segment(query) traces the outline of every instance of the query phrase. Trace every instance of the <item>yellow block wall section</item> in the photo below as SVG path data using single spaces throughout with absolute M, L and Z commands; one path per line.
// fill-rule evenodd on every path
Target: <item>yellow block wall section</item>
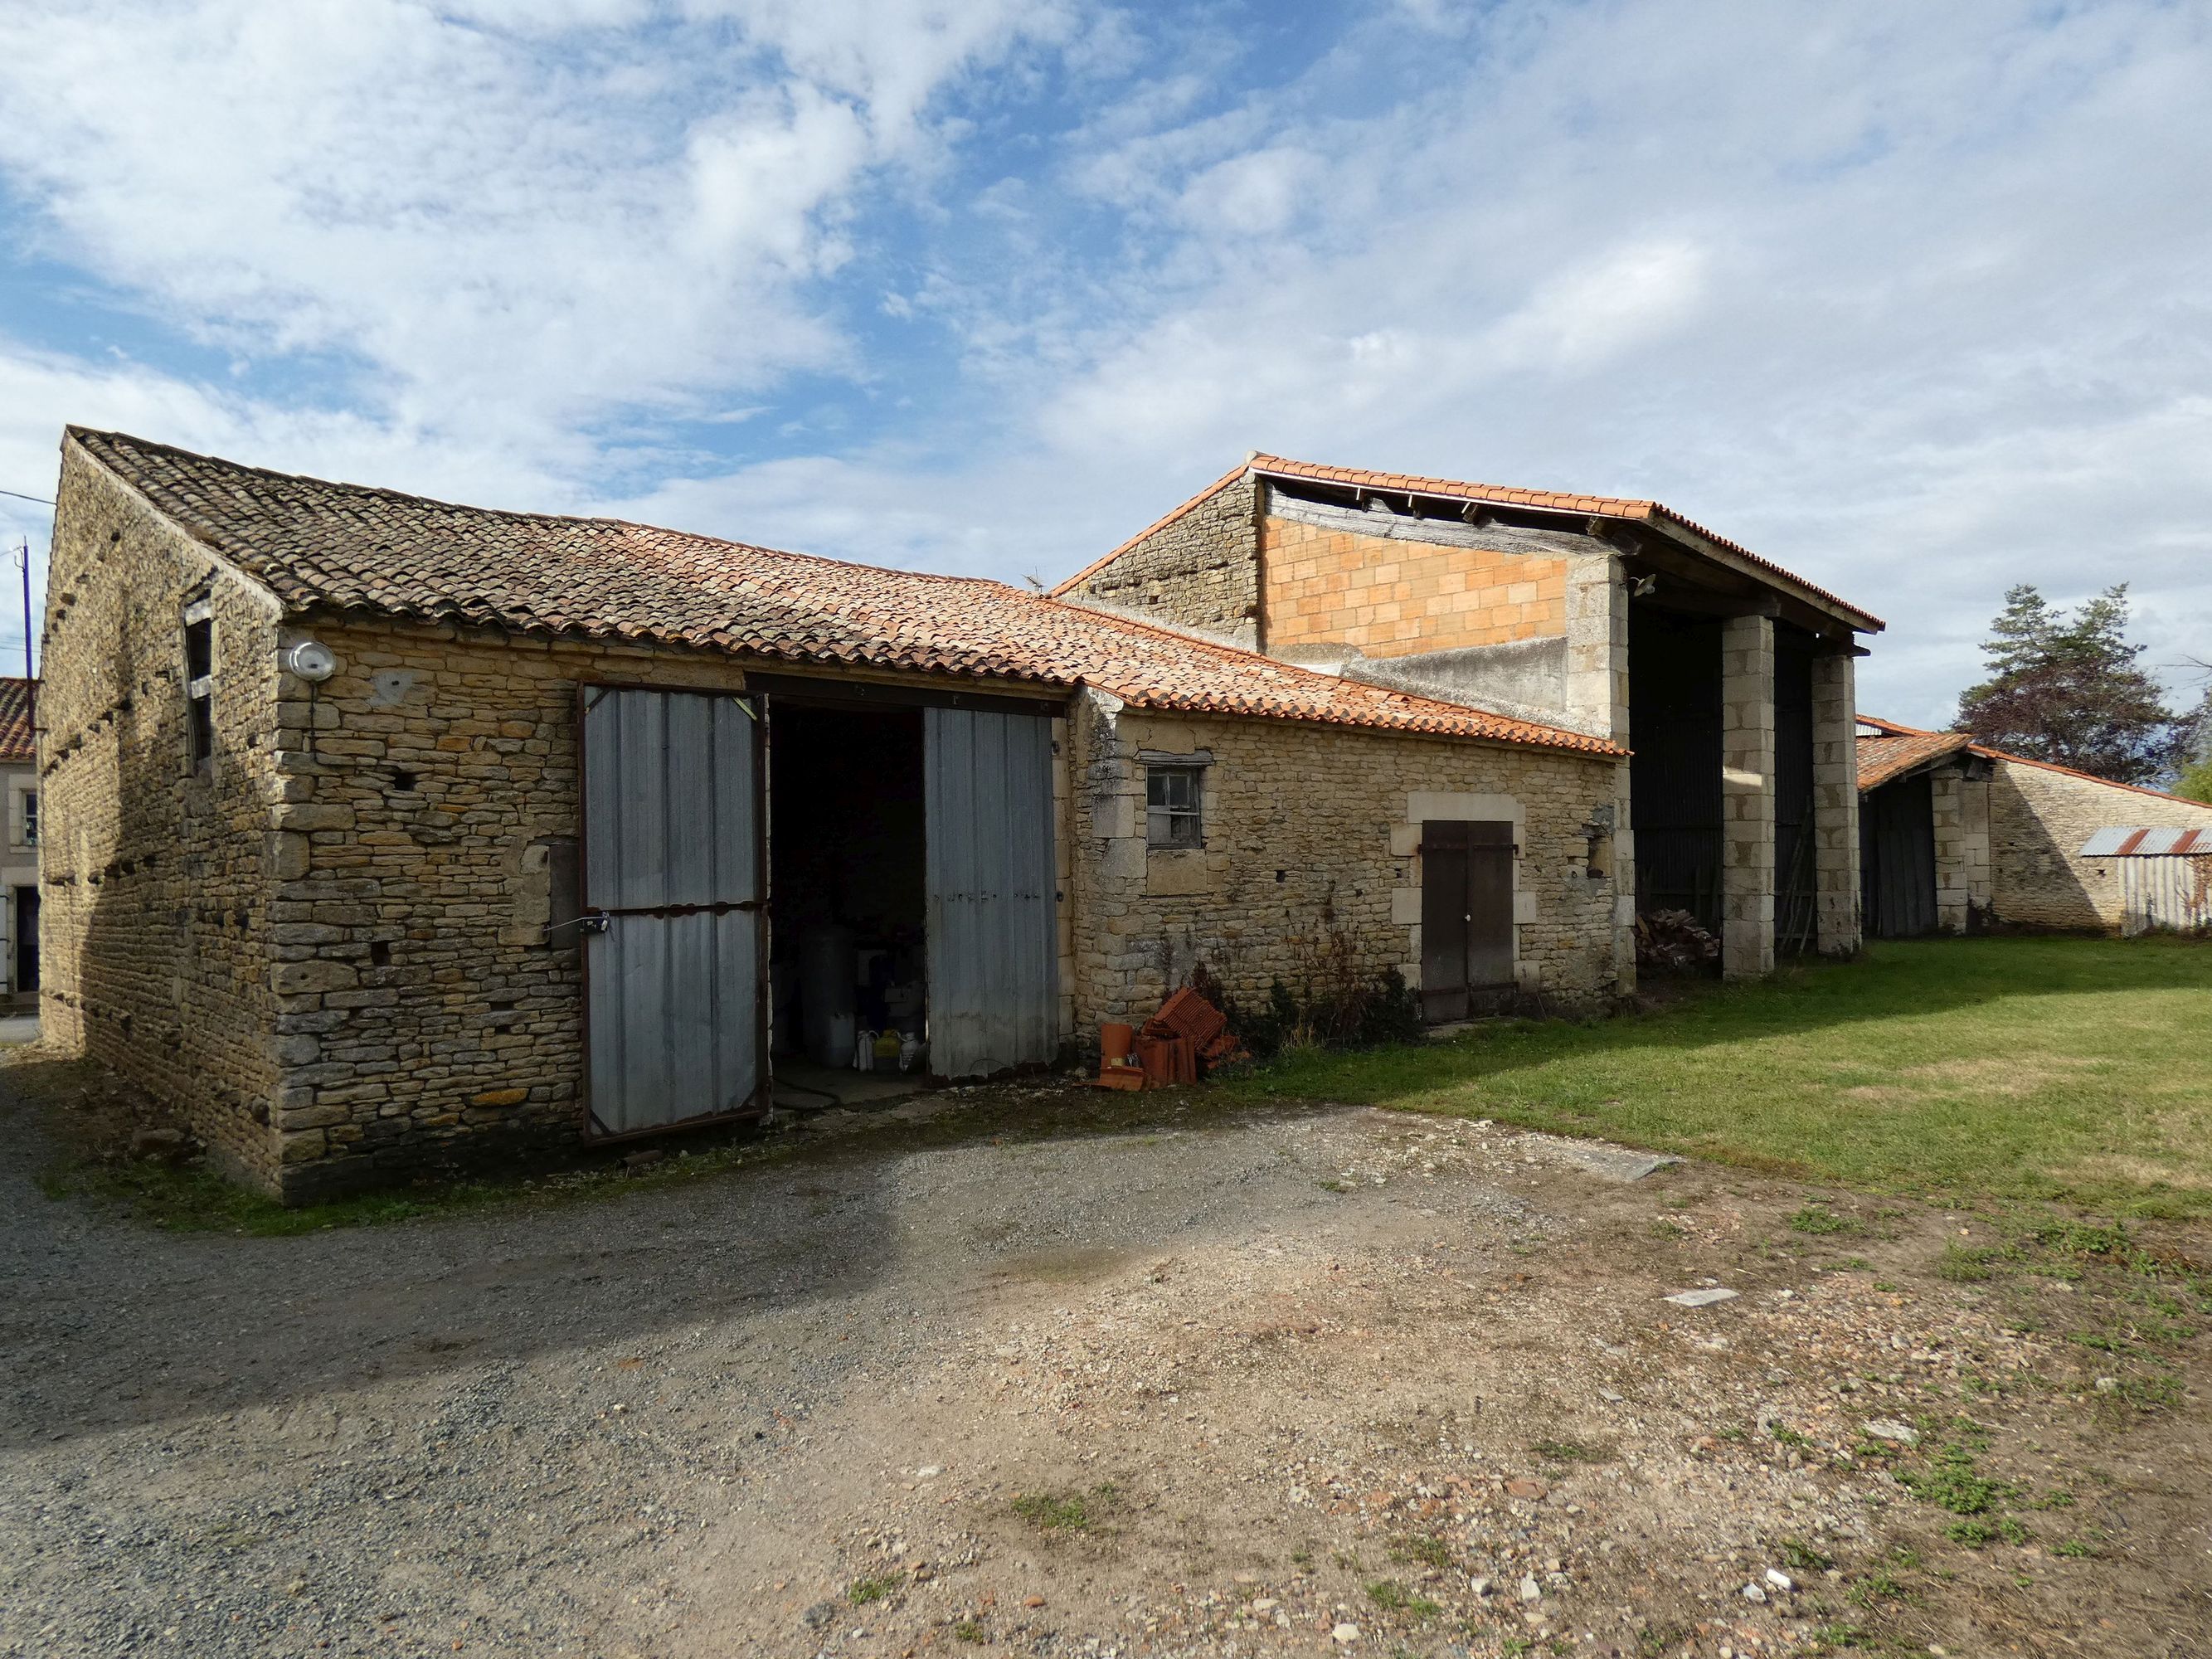
M 1565 560 L 1384 538 L 1322 528 L 1269 515 L 1261 524 L 1266 643 L 1271 652 L 1309 645 L 1345 644 L 1373 657 L 1387 657 L 1563 635 L 1566 632 Z

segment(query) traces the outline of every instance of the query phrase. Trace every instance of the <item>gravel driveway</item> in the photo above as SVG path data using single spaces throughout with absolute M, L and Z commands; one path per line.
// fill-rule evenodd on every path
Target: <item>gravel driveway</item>
M 0 1655 L 578 1654 L 1502 1652 L 1524 1642 L 1595 1654 L 1811 1650 L 1856 1619 L 1978 1652 L 1978 1632 L 2057 1630 L 2094 1582 L 2099 1614 L 2140 1653 L 2185 1653 L 2206 1607 L 2201 1401 L 2168 1418 L 2158 1480 L 2094 1499 L 2102 1537 L 2131 1528 L 2144 1553 L 2128 1566 L 2039 1552 L 2031 1595 L 1995 1545 L 1920 1594 L 1847 1599 L 1897 1551 L 1906 1523 L 1936 1536 L 1857 1425 L 1952 1410 L 1966 1376 L 2055 1361 L 1926 1265 L 1959 1218 L 1894 1210 L 1869 1264 L 1814 1263 L 1767 1243 L 1802 1192 L 1688 1165 L 1628 1186 L 1598 1179 L 1541 1136 L 1358 1109 L 1218 1116 L 1166 1097 L 1094 1123 L 1091 1094 L 939 1099 L 939 1119 L 817 1137 L 781 1161 L 615 1196 L 272 1239 L 161 1231 L 40 1193 L 36 1115 L 9 1103 L 1 1159 Z M 2026 1458 L 2051 1485 L 2047 1419 L 1994 1426 Z M 1741 1297 L 1688 1311 L 1660 1295 L 1719 1275 Z M 1932 1291 L 1901 1297 L 1880 1272 L 1917 1271 Z

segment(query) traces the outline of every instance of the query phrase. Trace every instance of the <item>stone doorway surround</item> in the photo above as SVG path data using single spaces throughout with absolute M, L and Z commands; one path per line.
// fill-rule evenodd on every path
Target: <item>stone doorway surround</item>
M 1521 800 L 1513 795 L 1494 793 L 1413 791 L 1407 793 L 1405 818 L 1389 828 L 1392 857 L 1414 860 L 1415 884 L 1392 890 L 1392 921 L 1407 928 L 1407 947 L 1400 969 L 1408 988 L 1419 992 L 1422 985 L 1422 889 L 1420 885 L 1419 848 L 1424 822 L 1436 819 L 1512 823 L 1516 849 L 1513 861 L 1514 966 L 1516 983 L 1533 988 L 1536 967 L 1523 947 L 1522 929 L 1537 921 L 1536 895 L 1523 884 L 1522 854 L 1526 836 L 1526 811 Z

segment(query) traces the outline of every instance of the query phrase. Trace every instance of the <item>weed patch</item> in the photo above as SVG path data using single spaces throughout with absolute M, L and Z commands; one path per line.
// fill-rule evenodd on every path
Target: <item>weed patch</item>
M 1829 1236 L 1856 1233 L 1863 1231 L 1863 1224 L 1852 1218 L 1838 1214 L 1823 1205 L 1815 1203 L 1801 1208 L 1789 1218 L 1789 1224 L 1793 1231 L 1813 1236 Z
M 1778 1551 L 1785 1565 L 1801 1572 L 1809 1573 L 1825 1571 L 1834 1565 L 1832 1558 L 1819 1551 L 1802 1540 L 1796 1537 L 1785 1537 L 1779 1541 Z
M 1416 1564 L 1437 1570 L 1448 1569 L 1455 1564 L 1449 1547 L 1436 1537 L 1407 1534 L 1393 1538 L 1388 1547 L 1389 1559 L 1399 1565 Z
M 1097 1522 L 1101 1511 L 1119 1496 L 1118 1489 L 1110 1484 L 1101 1484 L 1087 1492 L 1022 1494 L 1017 1497 L 1011 1506 L 1013 1513 L 1045 1532 L 1072 1532 L 1085 1530 Z
M 1412 1594 L 1397 1583 L 1384 1579 L 1369 1582 L 1364 1587 L 1364 1592 L 1370 1602 L 1382 1611 L 1416 1620 L 1431 1618 L 1442 1610 L 1438 1603 Z

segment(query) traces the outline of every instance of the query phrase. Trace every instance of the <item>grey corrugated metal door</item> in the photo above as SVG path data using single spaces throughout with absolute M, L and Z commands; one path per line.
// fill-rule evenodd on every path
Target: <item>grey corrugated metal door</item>
M 756 724 L 743 700 L 729 696 L 587 687 L 583 717 L 586 907 L 605 916 L 605 931 L 586 935 L 590 1117 L 593 1133 L 617 1134 L 741 1110 L 757 1103 L 761 1009 L 758 751 Z
M 931 1071 L 949 1078 L 982 1076 L 1019 1065 L 1050 1062 L 1058 1047 L 1056 915 L 1050 721 L 1040 716 L 932 708 L 925 709 L 929 1040 Z
M 1513 826 L 1510 822 L 1425 821 L 1421 826 L 1422 993 L 1424 1012 L 1430 1020 L 1463 1019 L 1473 1011 L 1476 993 L 1511 987 L 1514 982 L 1513 896 Z

